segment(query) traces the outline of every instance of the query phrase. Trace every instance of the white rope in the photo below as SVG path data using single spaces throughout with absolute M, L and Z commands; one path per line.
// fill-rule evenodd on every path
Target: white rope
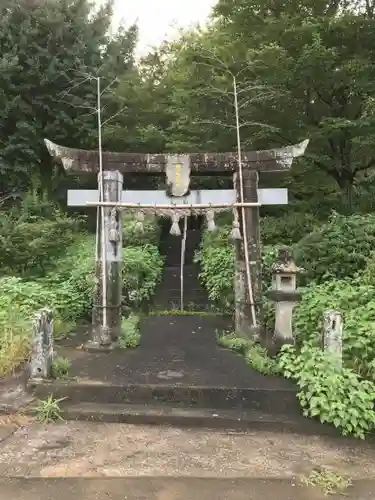
M 236 121 L 237 144 L 240 188 L 240 197 L 243 226 L 243 240 L 244 248 L 245 264 L 248 286 L 248 291 L 252 318 L 254 327 L 257 327 L 257 322 L 255 306 L 254 302 L 251 275 L 249 265 L 249 257 L 247 241 L 247 231 L 245 215 L 244 200 L 243 172 L 242 167 L 241 141 L 240 134 L 239 112 L 238 105 L 237 84 L 235 76 L 233 76 L 234 94 L 234 98 Z

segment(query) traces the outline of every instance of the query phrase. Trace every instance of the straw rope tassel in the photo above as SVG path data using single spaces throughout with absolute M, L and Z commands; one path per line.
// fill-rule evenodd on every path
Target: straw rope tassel
M 181 235 L 181 231 L 179 225 L 180 215 L 177 213 L 173 213 L 172 218 L 172 225 L 170 230 L 170 234 L 174 236 L 179 236 Z
M 217 228 L 216 229 L 215 218 L 215 212 L 212 210 L 208 210 L 206 213 L 207 226 L 207 230 L 210 232 L 214 232 Z

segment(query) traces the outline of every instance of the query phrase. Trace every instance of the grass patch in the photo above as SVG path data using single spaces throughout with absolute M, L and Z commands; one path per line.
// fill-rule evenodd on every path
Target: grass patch
M 53 322 L 53 336 L 54 340 L 61 340 L 67 338 L 74 328 L 75 327 L 75 323 L 69 321 L 65 321 L 60 318 L 56 318 Z
M 69 370 L 71 366 L 71 364 L 70 359 L 59 356 L 55 358 L 54 357 L 52 364 L 52 378 L 59 379 L 63 379 L 67 377 L 68 375 Z
M 280 374 L 280 370 L 277 361 L 269 357 L 268 357 L 266 349 L 255 343 L 249 340 L 239 336 L 232 332 L 224 332 L 216 334 L 219 345 L 227 349 L 229 349 L 244 356 L 248 364 L 255 370 L 266 375 L 276 375 Z
M 151 311 L 148 316 L 200 316 L 207 317 L 218 316 L 222 316 L 222 313 L 213 311 L 186 310 L 184 310 L 172 308 L 172 309 L 156 311 Z
M 28 322 L 17 317 L 15 313 L 11 312 L 7 317 L 3 316 L 0 320 L 0 327 L 1 331 L 0 336 L 0 377 L 3 377 L 12 373 L 29 358 L 31 342 L 30 335 L 31 327 Z
M 121 329 L 121 333 L 118 342 L 119 347 L 124 349 L 129 348 L 134 348 L 140 345 L 140 317 L 134 314 L 130 314 L 127 318 L 122 319 Z
M 45 400 L 38 400 L 37 406 L 32 409 L 35 411 L 38 422 L 45 424 L 60 421 L 65 421 L 62 417 L 62 411 L 60 407 L 60 403 L 67 398 L 56 399 L 51 395 Z
M 13 373 L 24 363 L 29 359 L 32 345 L 32 319 L 25 319 L 17 312 L 13 308 L 0 313 L 0 378 L 4 377 Z M 65 338 L 72 328 L 72 324 L 64 322 L 59 319 L 54 320 L 54 338 L 60 339 Z
M 302 477 L 302 484 L 308 486 L 317 487 L 322 490 L 323 494 L 326 496 L 340 492 L 345 490 L 350 487 L 352 483 L 351 479 L 340 474 L 334 471 L 333 471 L 327 469 L 315 470 L 311 473 L 309 477 Z

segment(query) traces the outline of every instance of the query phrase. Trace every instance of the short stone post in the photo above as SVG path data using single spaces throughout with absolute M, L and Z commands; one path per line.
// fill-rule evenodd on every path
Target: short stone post
M 102 226 L 102 219 L 100 215 L 98 232 L 99 236 L 96 266 L 96 288 L 94 297 L 93 314 L 92 318 L 93 326 L 92 339 L 84 346 L 89 349 L 105 349 L 110 347 L 118 338 L 121 327 L 122 278 L 122 234 L 121 211 L 112 207 L 99 207 L 99 211 L 104 210 L 104 223 L 105 255 L 103 255 Z M 103 171 L 103 180 L 104 202 L 121 202 L 122 197 L 123 177 L 119 171 Z M 101 175 L 98 175 L 99 188 L 101 183 Z M 104 277 L 104 269 L 106 269 L 106 281 Z M 103 302 L 106 295 L 106 304 Z
M 273 343 L 278 347 L 287 344 L 294 344 L 293 325 L 292 327 L 293 310 L 297 304 L 301 299 L 301 295 L 297 290 L 296 276 L 302 269 L 297 267 L 288 249 L 279 249 L 277 261 L 272 267 L 273 272 L 272 287 L 266 294 L 269 299 L 275 302 L 275 324 L 273 338 Z
M 30 378 L 35 379 L 50 378 L 52 374 L 53 350 L 53 315 L 51 310 L 47 309 L 41 309 L 36 315 L 32 324 L 32 346 L 29 367 L 29 372 Z
M 323 315 L 323 348 L 324 352 L 331 354 L 337 368 L 341 369 L 343 364 L 342 353 L 343 329 L 343 324 L 342 317 L 341 313 L 335 310 L 326 310 Z

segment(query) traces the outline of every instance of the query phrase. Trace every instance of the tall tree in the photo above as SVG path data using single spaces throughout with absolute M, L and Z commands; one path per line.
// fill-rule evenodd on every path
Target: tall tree
M 375 122 L 370 103 L 375 92 L 375 26 L 373 1 L 355 3 L 342 0 L 220 0 L 216 8 L 223 30 L 248 47 L 255 82 L 270 89 L 267 95 L 254 93 L 247 111 L 257 122 L 266 121 L 273 128 L 259 128 L 254 137 L 255 143 L 262 145 L 269 141 L 277 143 L 308 136 L 312 140 L 307 155 L 312 165 L 334 178 L 340 188 L 347 191 L 349 199 L 355 182 L 361 174 L 375 167 Z
M 113 38 L 107 35 L 112 13 L 110 1 L 96 12 L 89 0 L 2 0 L 0 6 L 0 192 L 16 187 L 22 189 L 38 186 L 43 190 L 53 191 L 53 179 L 56 171 L 43 143 L 45 136 L 69 146 L 92 147 L 96 141 L 95 96 L 95 87 L 92 81 L 84 75 L 103 73 L 109 78 L 127 71 L 133 67 L 133 52 L 136 39 L 136 29 L 121 30 Z

